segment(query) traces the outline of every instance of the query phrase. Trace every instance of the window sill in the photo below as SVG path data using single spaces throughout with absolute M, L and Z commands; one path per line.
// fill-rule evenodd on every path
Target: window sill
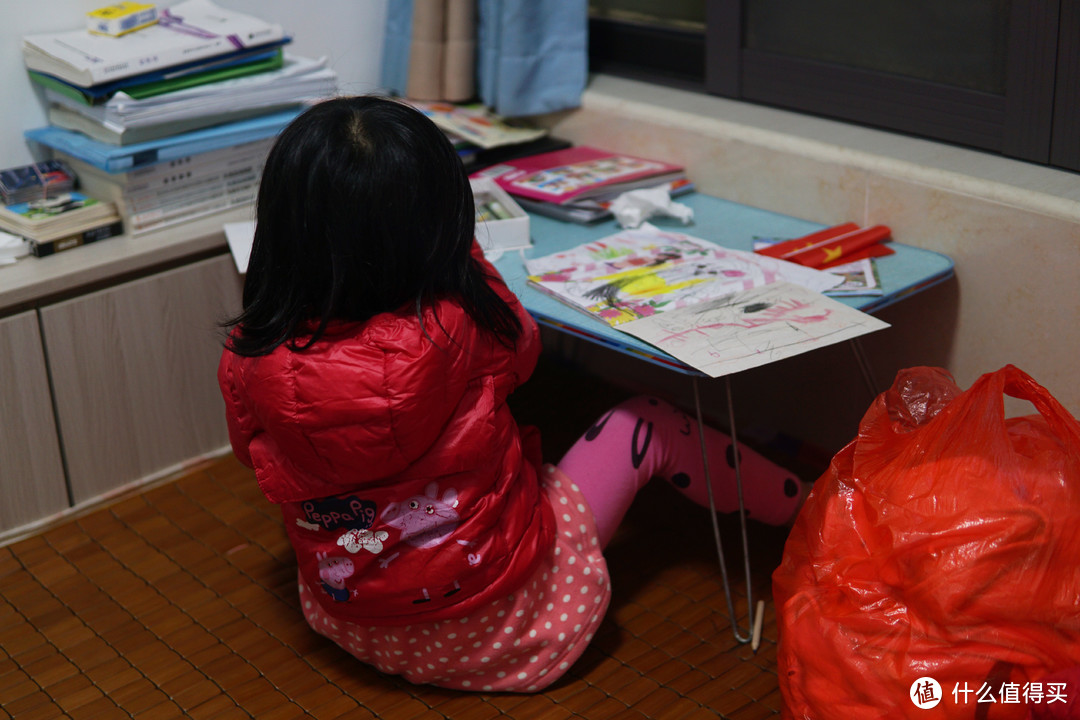
M 607 75 L 592 75 L 582 99 L 581 111 L 617 115 L 621 118 L 696 132 L 716 139 L 735 141 L 754 147 L 898 179 L 1016 207 L 1073 222 L 1080 222 L 1080 175 L 955 146 L 773 108 Z M 572 141 L 574 111 L 550 122 L 556 134 L 565 126 Z M 705 191 L 723 195 L 722 188 L 701 187 Z

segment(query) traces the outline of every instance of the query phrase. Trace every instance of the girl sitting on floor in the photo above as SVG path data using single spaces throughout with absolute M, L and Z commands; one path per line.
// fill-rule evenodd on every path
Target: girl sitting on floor
M 297 560 L 302 609 L 310 626 L 368 664 L 418 683 L 486 691 L 538 691 L 558 679 L 583 652 L 603 618 L 612 591 L 602 551 L 640 487 L 654 475 L 665 478 L 696 502 L 708 506 L 697 426 L 666 402 L 639 396 L 600 417 L 557 466 L 541 465 L 537 433 L 517 425 L 506 404 L 507 396 L 530 376 L 540 352 L 537 326 L 482 254 L 474 239 L 474 202 L 466 172 L 444 134 L 419 111 L 389 98 L 354 97 L 329 100 L 308 109 L 284 130 L 268 156 L 257 201 L 257 228 L 243 293 L 243 312 L 233 320 L 218 372 L 234 452 L 254 473 L 267 499 L 280 505 Z M 748 511 L 758 521 L 779 525 L 791 520 L 801 501 L 800 487 L 791 474 L 741 446 Z M 734 474 L 726 460 L 731 440 L 710 428 L 707 436 L 717 509 L 731 512 L 737 508 Z

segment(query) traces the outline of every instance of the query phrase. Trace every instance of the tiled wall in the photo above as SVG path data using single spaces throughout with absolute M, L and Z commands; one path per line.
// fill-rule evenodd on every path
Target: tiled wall
M 690 93 L 608 78 L 594 78 L 579 110 L 545 118 L 555 134 L 575 142 L 682 162 L 702 192 L 831 225 L 845 221 L 891 226 L 895 240 L 945 253 L 956 262 L 956 280 L 881 312 L 894 327 L 863 340 L 880 387 L 888 386 L 898 369 L 918 365 L 945 366 L 965 389 L 980 375 L 1010 363 L 1028 372 L 1077 416 L 1080 409 L 1080 176 L 932 143 Z M 779 428 L 832 450 L 851 437 L 868 400 L 849 350 L 837 347 L 735 377 L 739 415 L 767 433 Z M 1008 400 L 1009 415 L 1032 412 L 1029 404 Z M 644 386 L 656 379 L 652 371 L 630 367 Z M 678 395 L 686 386 L 677 379 L 667 379 L 670 391 Z M 721 393 L 709 398 L 711 408 L 724 401 Z M 597 363 L 619 362 L 602 354 Z

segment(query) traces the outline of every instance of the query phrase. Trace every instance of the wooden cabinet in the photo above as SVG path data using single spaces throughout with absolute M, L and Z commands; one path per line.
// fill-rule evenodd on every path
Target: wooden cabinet
M 41 341 L 36 312 L 28 311 L 0 320 L 0 531 L 10 530 L 63 510 L 69 503 L 51 399 L 44 350 Z
M 74 507 L 84 507 L 115 492 L 170 473 L 195 460 L 228 449 L 228 436 L 215 373 L 222 349 L 219 323 L 240 310 L 243 280 L 229 254 L 222 227 L 229 222 L 251 222 L 254 207 L 243 206 L 135 236 L 124 235 L 44 258 L 24 258 L 0 272 L 0 544 L 29 530 L 37 522 Z
M 222 255 L 40 308 L 41 323 L 73 503 L 82 503 L 128 483 L 163 472 L 186 461 L 221 449 L 228 444 L 223 406 L 216 382 L 216 370 L 221 351 L 220 321 L 239 310 L 242 283 L 229 256 Z

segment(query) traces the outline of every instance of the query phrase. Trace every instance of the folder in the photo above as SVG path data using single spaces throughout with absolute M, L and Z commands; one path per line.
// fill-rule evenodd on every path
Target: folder
M 300 113 L 301 109 L 294 108 L 288 110 L 142 143 L 120 146 L 94 140 L 81 133 L 53 126 L 32 129 L 24 133 L 28 139 L 67 154 L 93 166 L 111 173 L 118 173 L 186 156 L 208 152 L 276 136 Z

